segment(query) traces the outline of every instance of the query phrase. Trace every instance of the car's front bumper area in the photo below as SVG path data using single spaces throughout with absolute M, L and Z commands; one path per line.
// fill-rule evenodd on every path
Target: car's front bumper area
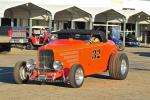
M 40 43 L 33 43 L 33 45 L 38 46 L 42 46 L 44 44 Z
M 30 77 L 29 76 L 29 80 L 34 80 L 44 82 L 65 82 L 66 80 L 66 78 L 64 74 L 64 70 L 55 71 L 51 71 L 49 72 L 50 71 L 46 71 L 43 69 L 36 69 L 36 68 L 32 70 L 32 73 Z
M 19 39 L 21 38 L 12 38 L 10 41 L 10 43 L 15 44 L 19 44 L 17 43 L 21 44 L 28 43 L 28 39 L 23 38 Z
M 132 47 L 136 46 L 140 46 L 140 43 L 138 42 L 126 42 L 126 44 L 125 42 L 126 46 L 132 46 L 130 47 L 134 46 Z

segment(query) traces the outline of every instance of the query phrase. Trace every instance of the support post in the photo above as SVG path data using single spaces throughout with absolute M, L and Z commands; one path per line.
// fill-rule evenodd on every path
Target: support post
M 106 22 L 106 39 L 108 39 L 108 24 L 109 24 L 107 20 Z
M 89 22 L 85 22 L 85 29 L 89 29 Z
M 0 18 L 0 25 L 1 27 L 1 22 L 2 18 Z
M 75 29 L 75 21 L 71 21 L 71 29 Z
M 13 13 L 12 9 L 10 9 L 11 17 L 11 27 L 13 27 L 14 26 L 14 22 Z
M 135 27 L 135 38 L 138 39 L 138 22 L 136 20 Z
M 147 33 L 145 33 L 145 44 L 144 44 L 146 48 L 147 44 Z
M 29 36 L 32 36 L 32 19 L 30 17 L 29 22 Z
M 125 47 L 125 42 L 126 30 L 126 18 L 123 18 L 123 44 Z
M 54 21 L 54 31 L 58 30 L 57 29 L 57 25 L 55 19 Z
M 21 26 L 20 23 L 20 18 L 17 18 L 17 26 Z
M 93 25 L 92 18 L 89 18 L 89 29 L 92 30 L 93 29 Z
M 48 11 L 49 22 L 48 23 L 49 33 L 53 32 L 52 31 L 52 16 Z
M 11 18 L 11 27 L 15 26 L 14 25 L 14 18 Z

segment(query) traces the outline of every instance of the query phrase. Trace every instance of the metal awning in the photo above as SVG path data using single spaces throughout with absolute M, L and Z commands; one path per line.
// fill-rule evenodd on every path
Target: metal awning
M 72 7 L 73 6 L 65 5 L 43 5 L 34 3 L 26 2 L 20 2 L 10 1 L 9 3 L 6 1 L 2 1 L 0 4 L 1 7 L 0 12 L 0 17 L 9 17 L 10 19 L 10 14 L 6 15 L 8 14 L 5 14 L 11 11 L 7 11 L 11 9 L 12 11 L 12 9 L 16 10 L 18 7 L 18 11 L 19 9 L 21 13 L 22 11 L 26 16 L 25 12 L 29 12 L 31 13 L 33 14 L 31 15 L 35 14 L 35 16 L 30 16 L 32 17 L 39 16 L 40 14 L 44 17 L 46 16 L 44 15 L 45 16 L 42 15 L 44 10 L 44 14 L 45 12 L 49 12 L 49 13 L 52 17 L 53 20 L 55 13 L 64 9 Z M 22 17 L 27 17 L 21 14 L 19 14 L 14 17 L 17 17 L 15 18 L 19 17 L 18 15 L 22 15 Z M 34 13 L 31 12 L 36 12 Z
M 85 28 L 88 29 L 92 29 L 92 15 L 89 13 L 75 6 L 72 6 L 72 7 L 61 10 L 55 13 L 54 18 L 55 21 L 71 21 L 71 28 L 74 29 L 76 28 L 75 21 L 86 22 L 86 24 Z
M 42 7 L 47 10 L 51 12 L 52 18 L 53 20 L 55 15 L 57 12 L 58 12 L 68 8 L 73 7 L 69 5 L 52 5 L 46 4 L 48 5 L 39 5 Z M 35 4 L 36 4 L 36 3 L 35 2 Z
M 124 16 L 125 16 L 126 20 L 127 19 L 133 15 L 134 15 L 140 12 L 141 11 L 133 10 L 116 10 L 116 11 Z
M 86 7 L 80 7 L 81 9 L 89 13 L 90 15 L 91 13 L 93 23 L 94 21 L 94 19 L 96 15 L 105 11 L 110 10 L 107 8 L 94 8 L 88 7 L 90 8 Z
M 150 24 L 150 14 L 149 14 L 145 12 L 141 11 L 141 12 L 135 14 L 131 16 L 130 16 L 129 20 L 137 21 L 139 24 Z
M 106 21 L 118 23 L 119 21 L 119 23 L 123 22 L 123 18 L 127 17 L 117 11 L 113 9 L 109 9 L 109 10 L 104 11 L 97 14 L 96 15 L 94 21 L 95 22 L 106 22 Z
M 21 2 L 9 1 L 9 4 L 8 1 L 1 1 L 0 6 L 1 7 L 0 12 L 0 16 L 1 18 L 4 17 L 4 14 L 7 9 L 13 7 L 20 5 L 25 4 L 25 2 Z
M 23 18 L 30 19 L 28 18 L 35 19 L 43 19 L 48 20 L 48 13 L 51 14 L 50 11 L 49 11 L 45 9 L 39 5 L 36 5 L 32 3 L 26 3 L 19 5 L 5 9 L 4 15 L 3 16 L 7 18 Z
M 72 20 L 77 21 L 75 20 L 80 21 L 89 21 L 90 19 L 91 17 L 92 19 L 92 15 L 89 13 L 75 6 L 69 8 L 56 12 L 55 16 L 54 14 L 54 19 L 57 20 L 63 19 L 61 20 L 67 20 L 71 21 Z

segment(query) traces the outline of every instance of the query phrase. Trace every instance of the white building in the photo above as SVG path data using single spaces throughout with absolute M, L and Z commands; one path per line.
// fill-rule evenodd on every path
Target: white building
M 150 13 L 149 9 L 150 1 L 146 0 L 0 0 L 0 14 L 1 18 L 0 22 L 1 26 L 23 26 L 28 28 L 29 29 L 29 33 L 32 33 L 32 29 L 36 27 L 37 28 L 49 28 L 55 31 L 57 30 L 69 28 L 76 29 L 91 29 L 95 26 L 106 26 L 105 30 L 107 34 L 109 30 L 107 26 L 112 25 L 120 25 L 123 32 L 129 32 L 134 33 L 136 38 L 141 41 L 143 38 L 143 34 L 148 33 L 150 29 L 150 25 L 149 27 L 150 21 Z M 127 10 L 123 10 L 124 7 Z

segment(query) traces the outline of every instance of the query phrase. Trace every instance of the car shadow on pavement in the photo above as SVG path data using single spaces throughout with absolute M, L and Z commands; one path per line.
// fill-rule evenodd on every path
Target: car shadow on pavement
M 13 67 L 1 67 L 0 65 L 0 83 L 7 83 L 12 84 L 16 84 L 13 77 Z M 50 85 L 62 87 L 67 87 L 65 88 L 69 87 L 68 88 L 70 87 L 68 85 L 63 83 L 64 82 L 57 82 L 53 83 L 45 82 L 34 81 L 30 81 L 26 84 L 31 84 L 44 85 Z
M 59 87 L 71 88 L 69 85 L 63 82 L 57 82 L 51 83 L 47 82 L 38 83 L 41 85 L 50 85 L 54 86 Z M 37 81 L 34 83 L 37 84 Z
M 110 79 L 111 80 L 112 79 L 109 75 L 105 74 L 96 74 L 88 76 L 89 77 L 102 79 Z
M 150 71 L 150 69 L 142 68 L 131 68 L 129 69 L 134 70 L 145 71 Z
M 131 52 L 134 54 L 138 54 L 139 56 L 150 57 L 150 52 Z
M 0 67 L 0 82 L 3 83 L 9 83 L 14 84 L 15 83 L 13 77 L 13 68 L 11 67 Z
M 0 83 L 3 83 L 16 84 L 13 78 L 13 67 L 0 67 Z M 30 81 L 26 84 L 30 84 L 45 85 L 51 85 L 61 87 L 70 88 L 70 86 L 63 82 L 57 82 L 51 83 L 53 82 L 48 83 L 50 82 L 44 82 L 34 81 Z M 111 77 L 109 75 L 105 74 L 97 74 L 88 76 L 87 77 L 97 78 L 102 79 L 111 79 Z

